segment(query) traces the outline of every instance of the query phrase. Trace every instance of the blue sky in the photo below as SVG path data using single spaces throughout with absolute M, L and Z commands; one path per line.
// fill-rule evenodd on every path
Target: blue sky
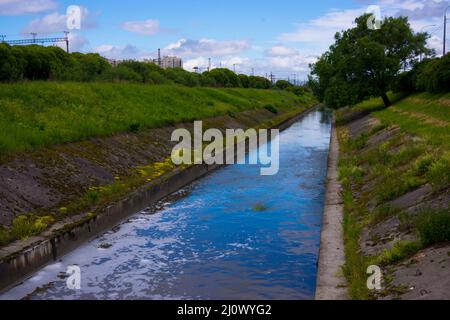
M 262 74 L 273 72 L 280 78 L 293 77 L 295 73 L 299 79 L 304 79 L 308 73 L 308 65 L 330 45 L 335 32 L 350 27 L 354 18 L 366 11 L 369 5 L 379 5 L 382 15 L 405 15 L 410 17 L 413 29 L 430 31 L 433 35 L 429 45 L 437 49 L 442 46 L 442 15 L 448 2 L 441 0 L 380 0 L 376 1 L 354 0 L 299 1 L 291 0 L 265 1 L 208 0 L 173 0 L 169 2 L 134 0 L 123 1 L 51 0 L 0 0 L 0 33 L 11 39 L 27 37 L 30 32 L 36 32 L 42 35 L 61 34 L 66 28 L 66 10 L 69 5 L 77 5 L 82 8 L 81 29 L 72 31 L 70 36 L 72 50 L 87 52 L 97 52 L 106 57 L 120 59 L 130 58 L 141 59 L 155 57 L 157 48 L 161 48 L 164 54 L 182 56 L 187 70 L 195 66 L 206 67 L 208 58 L 212 59 L 213 67 L 223 66 L 231 68 L 235 64 L 239 72 Z

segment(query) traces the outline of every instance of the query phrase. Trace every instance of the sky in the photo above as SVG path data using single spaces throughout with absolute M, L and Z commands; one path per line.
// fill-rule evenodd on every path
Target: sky
M 5 35 L 7 40 L 30 38 L 30 33 L 38 33 L 37 37 L 60 36 L 67 30 L 67 8 L 73 4 L 81 9 L 80 29 L 71 29 L 69 34 L 71 51 L 96 52 L 107 58 L 141 60 L 156 57 L 157 48 L 161 48 L 162 55 L 175 55 L 183 58 L 185 69 L 192 71 L 195 66 L 205 70 L 211 57 L 212 67 L 227 67 L 241 73 L 260 75 L 273 73 L 277 79 L 305 80 L 309 72 L 309 66 L 332 44 L 334 33 L 351 27 L 355 18 L 368 11 L 370 6 L 379 6 L 382 16 L 408 16 L 413 30 L 430 32 L 429 46 L 442 55 L 443 19 L 445 8 L 450 4 L 449 0 L 322 0 L 319 1 L 285 0 L 270 1 L 266 0 L 178 0 L 164 1 L 142 0 L 69 0 L 0 0 L 0 35 Z

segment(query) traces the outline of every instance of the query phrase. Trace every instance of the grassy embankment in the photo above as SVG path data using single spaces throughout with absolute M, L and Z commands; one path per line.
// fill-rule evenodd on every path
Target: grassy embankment
M 400 197 L 427 184 L 431 185 L 434 193 L 438 194 L 450 186 L 450 94 L 434 95 L 425 93 L 410 96 L 399 100 L 390 108 L 383 110 L 381 99 L 373 99 L 355 107 L 357 109 L 380 110 L 372 114 L 380 120 L 380 124 L 372 128 L 371 132 L 350 138 L 346 126 L 342 125 L 338 129 L 341 147 L 340 176 L 344 190 L 345 217 L 344 226 L 346 249 L 346 264 L 344 272 L 349 284 L 350 296 L 355 299 L 368 299 L 373 298 L 366 285 L 367 276 L 366 271 L 369 265 L 387 266 L 402 260 L 433 244 L 450 241 L 450 214 L 449 210 L 423 209 L 417 214 L 411 214 L 390 205 L 391 201 Z M 390 250 L 385 250 L 375 256 L 365 256 L 361 251 L 359 240 L 363 228 L 369 229 L 379 223 L 395 216 L 400 217 L 401 228 L 415 234 L 417 240 L 400 241 Z M 372 137 L 384 130 L 389 130 L 399 128 L 399 133 L 379 144 L 372 146 L 368 143 Z M 385 280 L 389 286 L 389 276 Z
M 231 89 L 191 88 L 179 86 L 154 86 L 134 84 L 78 83 L 61 83 L 34 82 L 15 84 L 0 84 L 0 154 L 88 139 L 92 137 L 106 136 L 118 133 L 148 128 L 154 128 L 181 122 L 187 122 L 219 115 L 232 114 L 246 110 L 273 106 L 283 112 L 294 104 L 309 105 L 313 100 L 310 94 L 299 97 L 284 91 L 248 89 Z
M 242 89 L 189 88 L 180 86 L 153 86 L 132 84 L 72 83 L 31 82 L 33 83 L 0 84 L 0 156 L 9 156 L 15 153 L 56 145 L 126 132 L 136 133 L 141 130 L 160 127 L 223 115 L 234 117 L 239 113 L 247 110 L 264 108 L 277 115 L 276 119 L 261 126 L 271 126 L 296 114 L 315 104 L 316 100 L 312 95 L 306 94 L 300 97 L 285 91 Z M 113 184 L 93 187 L 80 199 L 72 202 L 54 212 L 36 212 L 16 217 L 11 226 L 4 227 L 0 226 L 0 245 L 39 234 L 56 221 L 79 213 L 88 212 L 87 218 L 94 218 L 98 210 L 108 203 L 119 200 L 140 186 L 173 171 L 174 166 L 168 157 L 166 161 L 137 168 L 128 177 L 117 177 Z

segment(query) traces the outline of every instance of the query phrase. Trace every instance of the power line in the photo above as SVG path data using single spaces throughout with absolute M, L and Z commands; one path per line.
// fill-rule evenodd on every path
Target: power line
M 10 45 L 20 45 L 35 44 L 54 43 L 66 43 L 66 50 L 69 54 L 69 40 L 68 36 L 69 32 L 63 32 L 66 33 L 64 37 L 42 38 L 37 38 L 38 34 L 36 33 L 31 33 L 31 34 L 33 38 L 31 39 L 8 40 L 5 40 L 6 36 L 1 35 L 2 41 L 2 42 L 6 43 Z

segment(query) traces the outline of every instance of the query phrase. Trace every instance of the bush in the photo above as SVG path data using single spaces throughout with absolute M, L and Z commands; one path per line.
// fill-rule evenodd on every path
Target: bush
M 421 70 L 417 78 L 417 89 L 422 91 L 426 91 L 431 93 L 435 93 L 448 92 L 450 89 L 450 54 L 448 54 L 444 57 L 434 59 L 429 61 Z
M 250 80 L 248 76 L 244 74 L 239 74 L 239 76 L 238 76 L 240 80 L 241 84 L 243 88 L 249 88 L 250 86 Z
M 272 105 L 266 105 L 264 108 L 274 114 L 278 114 L 278 110 Z
M 142 76 L 131 69 L 123 65 L 120 65 L 115 68 L 113 68 L 109 69 L 102 74 L 99 79 L 104 81 L 115 82 L 127 81 L 134 82 L 142 82 L 143 80 Z
M 29 237 L 37 235 L 44 231 L 48 226 L 54 222 L 54 218 L 49 216 L 37 217 L 30 215 L 20 215 L 15 218 L 12 223 L 11 232 L 13 239 L 25 239 Z
M 413 93 L 417 91 L 417 83 L 419 75 L 422 71 L 424 67 L 428 62 L 426 59 L 425 61 L 416 64 L 411 71 L 401 73 L 397 78 L 393 86 L 393 90 L 396 92 L 409 93 Z
M 380 255 L 374 258 L 371 264 L 383 266 L 396 263 L 418 252 L 422 247 L 421 243 L 414 241 L 401 241 L 396 243 L 392 249 L 383 251 Z
M 255 76 L 250 76 L 249 79 L 249 86 L 250 88 L 261 89 L 268 89 L 272 87 L 272 86 L 271 82 L 267 79 L 263 77 Z
M 429 154 L 425 154 L 425 155 L 418 159 L 415 164 L 415 172 L 417 176 L 422 176 L 426 175 L 429 171 L 435 160 L 433 155 Z
M 4 227 L 0 226 L 0 246 L 2 246 L 7 244 L 11 242 L 11 236 L 9 232 Z
M 448 187 L 450 184 L 450 152 L 446 152 L 441 158 L 430 165 L 427 175 L 428 180 L 429 180 L 435 189 L 440 189 Z
M 289 82 L 285 80 L 279 80 L 275 83 L 275 87 L 281 90 L 285 90 L 291 87 L 293 87 L 293 85 Z
M 16 81 L 22 79 L 23 75 L 23 62 L 20 57 L 16 55 L 10 46 L 5 43 L 0 43 L 0 81 Z
M 206 76 L 214 78 L 217 86 L 222 87 L 242 87 L 242 84 L 240 80 L 239 76 L 230 70 L 225 68 L 216 68 L 218 69 L 214 69 L 209 72 L 204 73 Z
M 298 86 L 291 86 L 287 88 L 288 93 L 289 92 L 291 92 L 298 96 L 304 96 L 307 91 L 308 90 L 304 87 Z
M 450 209 L 436 212 L 428 211 L 424 212 L 420 215 L 418 225 L 418 229 L 421 240 L 424 245 L 427 246 L 439 243 L 450 242 Z

